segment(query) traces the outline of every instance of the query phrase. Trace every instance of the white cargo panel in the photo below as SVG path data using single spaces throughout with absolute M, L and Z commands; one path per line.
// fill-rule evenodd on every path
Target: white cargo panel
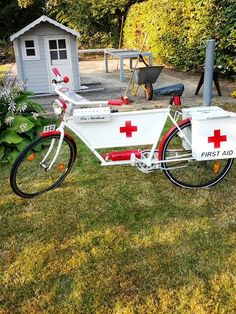
M 192 125 L 192 151 L 193 157 L 197 160 L 210 160 L 219 159 L 236 158 L 236 113 L 224 111 L 223 109 L 213 111 L 204 113 L 198 112 L 191 113 Z
M 73 115 L 75 122 L 80 123 L 89 123 L 102 122 L 106 122 L 111 120 L 111 115 L 110 108 L 108 107 L 100 107 L 96 108 L 92 108 L 78 109 L 73 110 Z
M 94 119 L 92 124 L 88 119 L 87 123 L 81 123 L 80 119 L 84 116 L 78 111 L 73 119 L 69 119 L 67 123 L 71 129 L 94 148 L 123 147 L 152 144 L 155 143 L 158 139 L 161 133 L 169 111 L 169 109 L 158 109 L 154 110 L 145 110 L 126 112 L 110 113 L 110 120 L 108 119 L 102 123 Z M 85 117 L 89 116 L 88 112 L 86 112 Z
M 221 108 L 216 106 L 199 106 L 201 107 L 197 107 L 183 108 L 182 111 L 183 115 L 183 119 L 185 119 L 189 117 L 191 117 L 195 114 L 203 114 L 215 112 L 217 111 L 217 112 L 221 111 L 219 112 L 225 111 Z

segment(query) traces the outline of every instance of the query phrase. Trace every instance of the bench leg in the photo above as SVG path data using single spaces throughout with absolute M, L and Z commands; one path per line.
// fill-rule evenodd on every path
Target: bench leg
M 203 72 L 198 83 L 197 90 L 196 88 L 195 95 L 198 95 L 199 90 L 200 91 L 202 84 L 203 86 L 204 76 L 204 72 Z
M 213 78 L 215 85 L 216 88 L 219 96 L 222 96 L 219 83 L 218 74 L 219 73 L 215 72 L 213 74 Z
M 108 73 L 108 54 L 106 53 L 104 53 L 105 69 L 105 72 Z
M 132 60 L 134 59 L 130 58 L 129 61 L 129 65 L 130 71 L 132 68 Z
M 123 82 L 125 81 L 124 74 L 124 67 L 123 58 L 120 58 L 120 81 Z
M 219 96 L 222 96 L 219 83 L 218 74 L 215 70 L 214 72 L 213 75 L 213 80 Z M 197 88 L 195 92 L 195 96 L 196 94 L 197 96 L 200 89 L 203 84 L 204 80 L 204 72 L 203 72 L 199 81 Z

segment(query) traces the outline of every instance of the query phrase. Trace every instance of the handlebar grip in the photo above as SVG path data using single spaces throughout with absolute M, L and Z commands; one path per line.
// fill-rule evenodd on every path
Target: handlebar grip
M 61 76 L 61 75 L 57 68 L 53 68 L 52 70 L 55 75 L 57 76 Z
M 108 105 L 117 106 L 122 106 L 123 102 L 122 100 L 108 100 Z

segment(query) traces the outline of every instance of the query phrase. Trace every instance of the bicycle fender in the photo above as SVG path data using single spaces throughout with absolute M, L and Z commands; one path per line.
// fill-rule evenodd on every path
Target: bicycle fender
M 73 145 L 75 151 L 75 155 L 74 162 L 77 156 L 77 145 L 75 140 L 71 135 L 66 132 L 65 131 L 64 137 L 66 137 Z M 59 131 L 55 131 L 57 130 L 53 131 L 43 132 L 40 133 L 40 137 L 43 138 L 53 135 L 59 135 L 62 133 Z
M 164 145 L 166 141 L 170 135 L 176 128 L 176 126 L 173 126 L 164 136 L 161 141 L 158 149 L 158 160 L 161 160 L 161 158 L 163 151 Z M 183 120 L 177 124 L 179 125 L 177 126 L 181 126 L 186 123 L 190 121 L 190 119 L 188 118 L 184 120 Z
M 62 133 L 59 131 L 50 131 L 46 132 L 42 132 L 40 133 L 40 137 L 44 138 L 45 137 L 52 135 L 59 135 Z

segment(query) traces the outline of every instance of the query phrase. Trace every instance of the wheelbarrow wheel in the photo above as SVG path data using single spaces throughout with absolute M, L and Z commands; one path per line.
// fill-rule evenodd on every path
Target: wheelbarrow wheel
M 145 85 L 145 95 L 147 100 L 152 100 L 153 96 L 153 87 L 152 83 L 147 82 Z

